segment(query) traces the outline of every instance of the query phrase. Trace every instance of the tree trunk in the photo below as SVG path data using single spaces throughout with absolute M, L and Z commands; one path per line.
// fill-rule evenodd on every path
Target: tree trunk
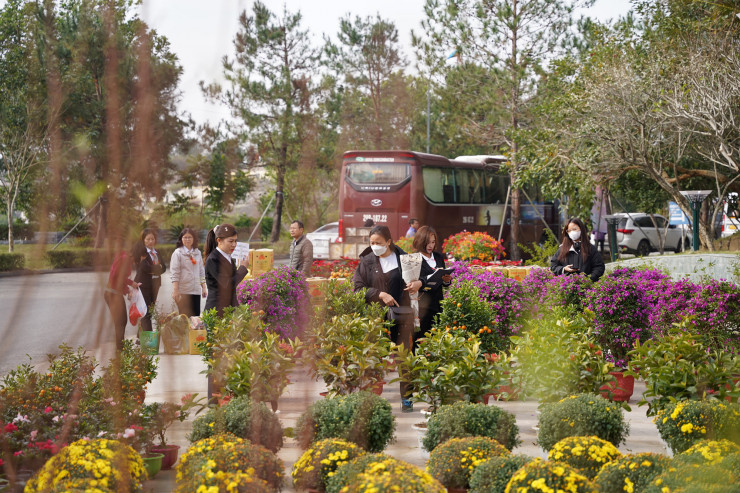
M 13 225 L 13 221 L 14 205 L 13 200 L 9 200 L 7 204 L 8 220 L 8 250 L 11 254 L 14 250 L 14 242 Z
M 107 217 L 107 201 L 104 196 L 99 199 L 99 202 L 97 212 L 97 228 L 94 245 L 94 248 L 103 248 L 106 235 L 107 227 L 106 223 Z
M 283 198 L 283 192 L 285 177 L 285 165 L 279 165 L 277 169 L 276 184 L 276 202 L 273 225 L 271 233 L 270 242 L 274 243 L 278 241 L 280 236 L 281 219 L 284 201 Z

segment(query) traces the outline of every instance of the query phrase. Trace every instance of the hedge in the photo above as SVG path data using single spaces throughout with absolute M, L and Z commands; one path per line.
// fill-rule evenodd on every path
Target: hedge
M 52 269 L 89 267 L 93 267 L 96 263 L 98 256 L 98 250 L 89 248 L 84 249 L 68 250 L 54 250 L 46 252 L 46 258 Z
M 5 271 L 20 270 L 24 268 L 25 264 L 25 256 L 21 253 L 0 253 L 0 271 Z

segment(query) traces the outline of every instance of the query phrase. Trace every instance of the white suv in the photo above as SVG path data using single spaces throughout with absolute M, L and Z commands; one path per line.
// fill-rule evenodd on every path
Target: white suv
M 665 231 L 664 249 L 679 252 L 683 250 L 690 240 L 690 232 L 684 238 L 684 229 L 675 225 L 669 225 L 667 231 L 665 227 L 667 222 L 664 217 L 656 214 L 654 216 L 658 227 L 656 228 L 649 214 L 642 213 L 616 214 L 621 217 L 617 230 L 617 241 L 618 249 L 622 252 L 635 254 L 639 256 L 648 256 L 650 252 L 659 250 L 659 236 Z

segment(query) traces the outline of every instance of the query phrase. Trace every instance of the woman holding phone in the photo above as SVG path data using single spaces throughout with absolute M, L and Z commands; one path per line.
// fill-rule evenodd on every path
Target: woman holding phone
M 563 231 L 561 244 L 551 261 L 550 270 L 557 275 L 568 275 L 582 273 L 590 277 L 592 281 L 596 281 L 604 274 L 605 266 L 601 256 L 595 247 L 590 244 L 587 228 L 580 219 L 572 218 L 568 222 Z

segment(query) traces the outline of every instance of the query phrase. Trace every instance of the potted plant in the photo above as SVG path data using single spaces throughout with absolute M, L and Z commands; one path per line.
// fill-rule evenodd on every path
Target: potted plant
M 474 468 L 473 472 L 470 479 L 470 493 L 500 492 L 504 491 L 513 474 L 522 467 L 533 460 L 533 458 L 525 455 L 509 455 L 511 456 L 496 457 L 490 458 Z
M 622 407 L 595 394 L 586 393 L 567 397 L 558 402 L 542 404 L 539 419 L 538 443 L 544 450 L 549 451 L 558 441 L 571 436 L 594 436 L 608 441 L 617 446 L 624 442 L 629 432 L 629 426 L 625 421 Z
M 300 416 L 296 425 L 296 435 L 299 445 L 305 450 L 315 441 L 328 438 L 340 438 L 355 443 L 369 452 L 381 452 L 393 439 L 396 424 L 389 401 L 367 391 L 361 391 L 346 395 L 331 397 L 315 402 Z
M 393 363 L 391 355 L 393 344 L 388 337 L 387 325 L 383 319 L 372 317 L 352 315 L 339 315 L 332 318 L 314 331 L 309 337 L 304 354 L 304 358 L 313 377 L 323 379 L 329 389 L 330 395 L 346 395 L 360 390 L 369 389 L 383 380 Z
M 470 402 L 481 402 L 484 395 L 491 392 L 500 382 L 500 369 L 496 363 L 487 358 L 476 335 L 460 334 L 453 330 L 435 329 L 431 330 L 428 336 L 417 341 L 418 346 L 415 352 L 409 352 L 400 347 L 397 349 L 399 370 L 411 384 L 413 391 L 412 398 L 418 402 L 427 402 L 433 413 L 443 404 L 449 404 L 459 400 Z
M 177 460 L 178 453 L 180 446 L 176 445 L 168 444 L 166 434 L 168 428 L 176 421 L 183 422 L 189 414 L 188 409 L 193 406 L 193 396 L 186 398 L 183 405 L 166 402 L 164 403 L 156 402 L 145 405 L 142 411 L 142 418 L 148 441 L 146 448 L 147 452 L 155 454 L 163 454 L 161 468 L 164 470 L 170 470 Z M 157 443 L 153 443 L 156 439 Z
M 427 464 L 427 471 L 450 491 L 469 488 L 471 475 L 475 466 L 491 458 L 511 455 L 509 451 L 495 440 L 487 437 L 467 437 L 463 438 L 453 438 L 436 447 L 430 454 L 430 458 Z
M 571 436 L 563 439 L 556 443 L 549 451 L 548 459 L 552 461 L 565 463 L 578 470 L 592 481 L 604 465 L 621 457 L 621 453 L 612 443 L 594 436 Z
M 654 415 L 669 403 L 686 399 L 702 399 L 708 396 L 722 399 L 727 396 L 737 397 L 740 393 L 733 390 L 735 377 L 740 373 L 740 358 L 728 351 L 721 349 L 711 349 L 702 337 L 691 330 L 691 318 L 685 318 L 682 322 L 675 324 L 672 330 L 666 334 L 637 345 L 635 349 L 629 353 L 630 362 L 628 375 L 643 378 L 646 382 L 646 390 L 639 405 L 648 405 L 648 416 Z
M 592 482 L 577 470 L 565 464 L 547 461 L 538 458 L 526 464 L 522 468 L 515 472 L 507 486 L 507 490 L 514 491 L 528 491 L 533 490 L 535 485 L 540 491 L 568 491 L 572 493 L 591 493 L 596 491 Z
M 667 404 L 655 417 L 654 421 L 661 437 L 675 454 L 681 453 L 700 441 L 707 439 L 712 440 L 723 438 L 730 438 L 740 443 L 740 405 L 733 403 L 728 403 L 714 399 L 707 400 L 684 400 Z
M 671 460 L 666 456 L 654 453 L 639 453 L 618 458 L 604 465 L 594 479 L 595 484 L 601 493 L 621 493 L 630 488 L 635 492 L 644 491 L 653 480 L 657 476 L 670 466 Z
M 318 491 L 322 492 L 326 490 L 326 482 L 339 467 L 364 454 L 364 450 L 355 444 L 341 439 L 331 438 L 317 441 L 305 451 L 294 465 L 291 474 L 294 487 L 298 490 Z
M 425 449 L 431 452 L 440 444 L 451 438 L 460 438 L 470 436 L 483 436 L 495 439 L 507 449 L 511 450 L 520 443 L 519 432 L 514 415 L 498 407 L 464 402 L 458 402 L 450 405 L 443 405 L 430 418 L 427 423 L 427 432 L 423 442 Z

